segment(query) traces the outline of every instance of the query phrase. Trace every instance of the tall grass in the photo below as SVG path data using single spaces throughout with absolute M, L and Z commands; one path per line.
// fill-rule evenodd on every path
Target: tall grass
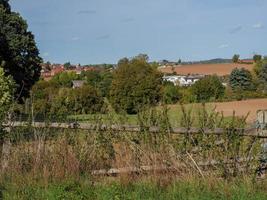
M 243 186 L 245 187 L 243 192 L 256 194 L 257 189 L 247 183 L 235 188 L 236 183 L 228 185 L 223 181 L 244 180 L 255 180 L 255 172 L 259 165 L 260 145 L 261 141 L 256 138 L 248 138 L 241 136 L 246 123 L 246 117 L 240 119 L 233 114 L 232 119 L 226 121 L 221 113 L 207 111 L 204 104 L 198 112 L 198 118 L 192 117 L 192 110 L 181 105 L 180 124 L 188 131 L 183 135 L 173 135 L 167 107 L 161 109 L 147 108 L 140 112 L 137 117 L 140 128 L 140 132 L 114 131 L 111 125 L 123 123 L 124 118 L 113 120 L 111 115 L 108 123 L 100 117 L 96 120 L 97 125 L 95 130 L 63 129 L 41 128 L 33 128 L 30 123 L 25 127 L 11 129 L 8 135 L 10 145 L 5 169 L 1 171 L 0 178 L 6 198 L 15 199 L 19 197 L 31 199 L 57 199 L 67 199 L 68 194 L 75 199 L 87 199 L 88 195 L 92 195 L 93 199 L 108 199 L 109 195 L 119 199 L 141 199 L 141 195 L 147 195 L 147 198 L 166 199 L 184 198 L 199 199 L 198 194 L 209 199 L 221 198 L 225 200 L 227 194 L 240 194 Z M 116 184 L 97 184 L 104 177 L 93 175 L 97 172 L 103 173 L 112 168 L 122 168 L 121 173 L 115 174 L 124 185 Z M 225 189 L 231 190 L 221 192 L 213 188 L 216 192 L 212 192 L 213 185 L 208 183 L 214 179 L 224 179 L 216 184 L 226 184 Z M 206 127 L 211 131 L 219 127 L 224 127 L 224 132 L 219 135 L 205 133 Z M 198 177 L 198 181 L 204 181 L 203 186 L 201 182 L 186 182 L 185 177 Z M 200 129 L 198 134 L 191 134 L 190 129 L 196 123 Z M 143 177 L 150 177 L 150 183 L 145 183 L 138 181 Z M 158 127 L 157 132 L 150 132 L 148 127 Z M 99 128 L 104 122 L 107 126 L 105 131 Z M 259 192 L 259 199 L 266 194 Z M 70 183 L 64 183 L 69 180 L 75 180 Z M 144 167 L 149 170 L 143 172 Z M 183 178 L 182 182 L 176 181 Z M 94 191 L 99 191 L 102 196 Z M 189 183 L 189 189 L 185 185 Z M 118 197 L 115 195 L 118 189 Z M 140 169 L 134 171 L 130 169 Z

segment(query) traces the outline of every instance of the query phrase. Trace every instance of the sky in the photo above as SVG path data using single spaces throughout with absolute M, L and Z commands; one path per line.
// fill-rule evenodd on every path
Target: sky
M 13 11 L 19 12 L 28 23 L 29 30 L 33 32 L 42 58 L 53 63 L 64 63 L 69 61 L 74 64 L 116 63 L 120 59 L 124 57 L 132 57 L 141 53 L 147 54 L 151 61 L 167 60 L 176 61 L 180 58 L 183 61 L 194 61 L 215 58 L 230 58 L 235 54 L 240 54 L 241 58 L 247 58 L 256 53 L 267 55 L 267 0 L 74 0 L 10 0 Z

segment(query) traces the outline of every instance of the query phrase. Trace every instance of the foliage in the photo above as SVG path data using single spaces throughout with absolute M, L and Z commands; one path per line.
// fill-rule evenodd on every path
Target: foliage
M 65 62 L 67 63 L 63 63 L 65 64 L 63 65 L 65 69 L 67 69 L 71 67 L 71 63 L 69 62 Z
M 71 87 L 72 85 L 72 81 L 75 80 L 79 79 L 79 76 L 74 72 L 64 72 L 60 73 L 56 75 L 52 78 L 52 81 L 56 83 L 57 84 L 58 84 L 63 87 Z
M 107 97 L 109 94 L 109 92 L 111 84 L 113 78 L 112 74 L 109 70 L 106 70 L 102 71 L 90 71 L 82 72 L 81 77 L 81 79 L 85 79 L 89 85 L 90 85 L 96 88 L 100 91 L 102 96 Z
M 262 57 L 261 55 L 255 54 L 253 57 L 254 62 L 256 63 L 260 61 L 261 61 Z
M 232 62 L 234 63 L 238 63 L 240 56 L 241 55 L 235 54 L 232 58 Z
M 52 80 L 50 81 L 45 81 L 41 80 L 35 85 L 32 90 L 32 95 L 30 99 L 26 103 L 28 110 L 23 111 L 26 113 L 32 113 L 29 109 L 32 103 L 34 109 L 34 113 L 37 118 L 41 117 L 41 119 L 56 119 L 58 120 L 65 119 L 68 115 L 81 114 L 104 113 L 106 110 L 106 106 L 104 102 L 104 98 L 101 96 L 99 91 L 93 87 L 89 85 L 84 85 L 83 87 L 74 89 L 70 88 L 66 88 L 62 87 L 59 83 Z
M 112 82 L 110 93 L 110 101 L 114 109 L 118 112 L 126 112 L 129 114 L 137 113 L 139 109 L 146 105 L 156 105 L 160 100 L 161 95 L 160 93 L 162 81 L 162 75 L 152 66 L 146 61 L 146 58 L 140 56 L 129 60 L 126 58 L 122 59 L 118 62 L 118 66 L 114 73 L 114 78 Z
M 10 7 L 7 0 L 1 0 L 0 3 L 0 47 L 0 65 L 2 65 L 7 75 L 11 75 L 18 87 L 16 91 L 16 95 L 21 99 L 29 94 L 29 91 L 35 82 L 39 79 L 41 67 L 40 68 L 41 59 L 39 56 L 39 52 L 35 43 L 34 36 L 28 29 L 27 23 L 19 14 L 15 12 L 11 12 Z
M 248 90 L 253 90 L 253 82 L 252 77 L 251 72 L 243 68 L 240 69 L 236 68 L 231 72 L 229 79 L 229 83 L 232 89 L 237 92 Z
M 13 98 L 14 83 L 11 77 L 9 76 L 5 76 L 3 68 L 0 67 L 0 125 L 1 127 L 2 120 L 6 115 L 6 113 L 8 110 L 12 102 Z
M 260 87 L 262 89 L 266 92 L 267 90 L 267 60 L 263 60 L 262 62 L 258 62 L 256 66 L 255 65 L 255 69 L 256 69 L 258 73 L 257 72 L 257 77 L 259 81 Z
M 192 87 L 192 92 L 196 97 L 197 101 L 201 102 L 202 101 L 217 100 L 223 97 L 224 91 L 225 89 L 221 82 L 217 76 L 213 75 L 214 76 L 208 76 L 196 82 Z
M 172 84 L 172 83 L 168 83 L 164 85 L 163 90 L 163 102 L 167 104 L 174 104 L 178 102 L 181 98 L 180 88 L 179 87 Z

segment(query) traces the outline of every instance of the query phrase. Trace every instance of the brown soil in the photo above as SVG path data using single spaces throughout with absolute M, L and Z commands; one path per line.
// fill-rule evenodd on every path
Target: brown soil
M 250 123 L 254 122 L 256 119 L 256 112 L 259 110 L 267 109 L 267 99 L 250 99 L 252 100 L 236 101 L 231 102 L 215 103 L 210 103 L 210 105 L 216 106 L 216 110 L 220 112 L 223 111 L 224 115 L 227 116 L 231 116 L 233 115 L 233 111 L 235 111 L 236 115 L 239 116 L 244 116 L 248 114 L 246 113 L 250 113 L 247 120 Z
M 180 75 L 195 74 L 202 74 L 209 75 L 216 74 L 219 76 L 229 75 L 234 68 L 244 68 L 251 71 L 253 68 L 253 64 L 239 64 L 231 63 L 228 63 L 224 64 L 201 64 L 183 65 L 174 67 L 174 71 L 178 74 Z M 159 70 L 164 73 L 173 73 L 172 68 L 171 66 L 167 66 L 166 68 L 160 68 Z

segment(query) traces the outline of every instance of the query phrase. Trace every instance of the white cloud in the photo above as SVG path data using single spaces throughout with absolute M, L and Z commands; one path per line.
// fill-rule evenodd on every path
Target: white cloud
M 217 48 L 223 49 L 224 48 L 228 48 L 230 46 L 227 44 L 222 44 Z
M 252 27 L 256 29 L 260 29 L 263 28 L 263 24 L 261 23 L 257 23 L 252 26 Z

